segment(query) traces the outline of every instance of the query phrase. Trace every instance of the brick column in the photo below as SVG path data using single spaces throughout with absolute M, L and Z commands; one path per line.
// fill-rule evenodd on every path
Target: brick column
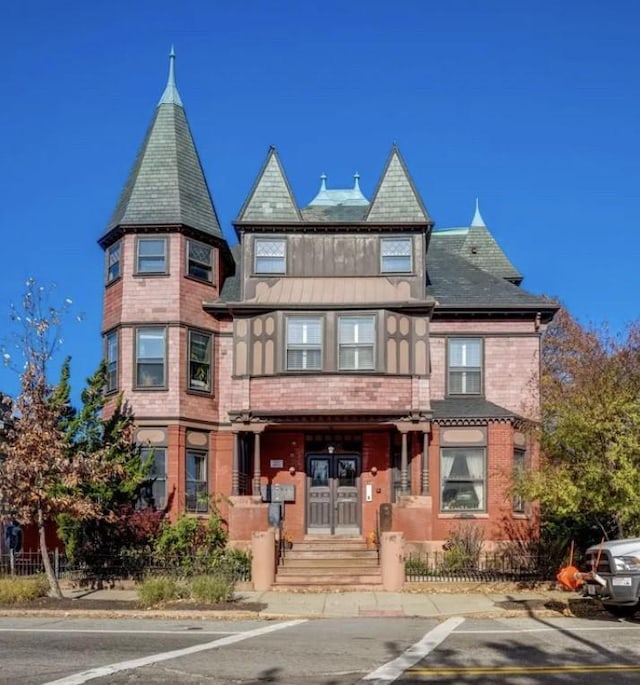
M 423 439 L 422 456 L 421 485 L 421 495 L 425 496 L 429 494 L 429 470 L 428 447 L 428 434 L 425 430 L 422 435 Z

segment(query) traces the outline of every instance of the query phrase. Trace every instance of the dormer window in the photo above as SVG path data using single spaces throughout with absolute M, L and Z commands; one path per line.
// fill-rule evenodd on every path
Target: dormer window
M 411 273 L 413 268 L 412 261 L 412 237 L 396 237 L 392 238 L 381 238 L 381 269 L 382 273 Z
M 187 274 L 192 277 L 201 280 L 212 283 L 212 257 L 213 251 L 211 246 L 190 240 L 187 240 Z
M 139 237 L 137 241 L 137 251 L 136 274 L 163 274 L 167 273 L 167 238 L 161 238 Z
M 283 238 L 255 238 L 254 243 L 254 270 L 256 274 L 286 274 L 286 240 Z
M 109 247 L 107 250 L 107 284 L 119 278 L 121 274 L 121 243 L 117 242 Z

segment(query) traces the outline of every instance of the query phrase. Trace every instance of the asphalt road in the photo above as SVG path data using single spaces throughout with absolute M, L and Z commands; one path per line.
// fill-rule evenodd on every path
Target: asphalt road
M 436 620 L 390 618 L 329 619 L 310 621 L 187 621 L 0 618 L 0 683 L 25 685 L 140 684 L 148 685 L 165 684 L 258 685 L 266 682 L 281 685 L 370 685 L 389 683 L 532 685 L 542 684 L 623 685 L 640 683 L 640 623 L 566 618 L 531 618 L 491 620 L 451 618 L 439 624 Z

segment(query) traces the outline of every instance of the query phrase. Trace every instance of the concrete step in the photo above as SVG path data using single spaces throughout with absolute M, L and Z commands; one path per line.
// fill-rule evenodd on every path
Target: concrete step
M 279 573 L 275 582 L 274 589 L 299 588 L 307 586 L 314 587 L 324 587 L 329 590 L 337 587 L 353 589 L 369 589 L 373 587 L 382 587 L 382 582 L 381 575 L 377 574 L 355 574 L 333 575 L 301 575 L 281 576 Z
M 350 551 L 366 551 L 370 550 L 375 551 L 375 548 L 369 547 L 365 541 L 332 541 L 328 540 L 312 541 L 305 540 L 293 543 L 292 549 L 299 551 L 317 552 Z
M 332 559 L 373 560 L 378 561 L 378 554 L 376 550 L 324 550 L 320 551 L 304 550 L 299 550 L 296 545 L 291 550 L 287 550 L 284 556 L 285 560 L 293 559 L 300 560 L 304 559 L 311 560 L 320 558 L 325 559 Z
M 377 558 L 360 559 L 342 558 L 322 558 L 306 559 L 292 558 L 287 556 L 280 564 L 279 568 L 311 569 L 330 568 L 378 568 L 379 566 Z

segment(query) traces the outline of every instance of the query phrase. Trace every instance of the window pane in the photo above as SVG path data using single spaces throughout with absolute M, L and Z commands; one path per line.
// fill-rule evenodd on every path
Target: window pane
M 255 255 L 255 269 L 256 273 L 285 273 L 286 267 L 285 253 L 286 245 L 284 239 L 255 239 L 254 243 Z
M 329 461 L 325 458 L 312 458 L 310 462 L 311 485 L 314 487 L 327 487 L 329 484 Z
M 340 317 L 339 324 L 339 339 L 340 343 L 374 343 L 374 321 L 373 317 Z
M 319 345 L 321 342 L 321 336 L 322 328 L 320 319 L 303 319 L 291 318 L 287 320 L 288 330 L 288 342 L 291 344 L 312 344 Z
M 166 271 L 166 239 L 162 238 L 139 238 L 137 245 L 138 252 L 137 259 L 137 271 L 144 273 L 162 273 Z
M 481 364 L 481 344 L 479 339 L 471 339 L 467 340 L 461 339 L 451 339 L 449 342 L 449 362 L 451 366 L 456 366 L 479 367 Z
M 116 331 L 107 335 L 107 376 L 106 383 L 108 392 L 116 390 L 118 386 L 117 372 L 118 360 L 118 335 Z
M 141 506 L 153 506 L 156 508 L 161 509 L 166 506 L 166 448 L 162 447 L 145 447 L 141 449 L 141 456 L 143 463 L 153 453 L 153 460 L 149 475 L 151 481 L 150 488 L 148 488 L 141 493 Z
M 210 353 L 211 341 L 211 335 L 197 333 L 192 331 L 189 336 L 190 345 L 189 356 L 189 388 L 206 392 L 210 390 L 211 370 L 211 357 Z
M 338 485 L 341 487 L 356 487 L 356 460 L 353 458 L 340 458 L 337 462 L 337 469 Z
M 190 241 L 188 243 L 188 274 L 197 278 L 208 281 L 212 281 L 212 249 L 210 246 Z
M 204 512 L 208 511 L 208 502 L 209 498 L 208 494 L 207 475 L 207 453 L 187 449 L 186 456 L 186 507 L 188 511 Z
M 382 241 L 381 251 L 382 259 L 382 272 L 410 272 L 412 268 L 412 238 L 384 238 Z
M 120 276 L 120 243 L 117 243 L 109 248 L 107 252 L 107 282 L 111 282 Z
M 441 509 L 446 510 L 485 510 L 485 450 L 481 448 L 442 448 L 441 453 L 441 480 L 442 484 L 441 499 Z
M 137 333 L 136 360 L 137 365 L 136 384 L 140 387 L 163 387 L 165 383 L 164 373 L 165 369 L 165 329 L 139 329 Z

